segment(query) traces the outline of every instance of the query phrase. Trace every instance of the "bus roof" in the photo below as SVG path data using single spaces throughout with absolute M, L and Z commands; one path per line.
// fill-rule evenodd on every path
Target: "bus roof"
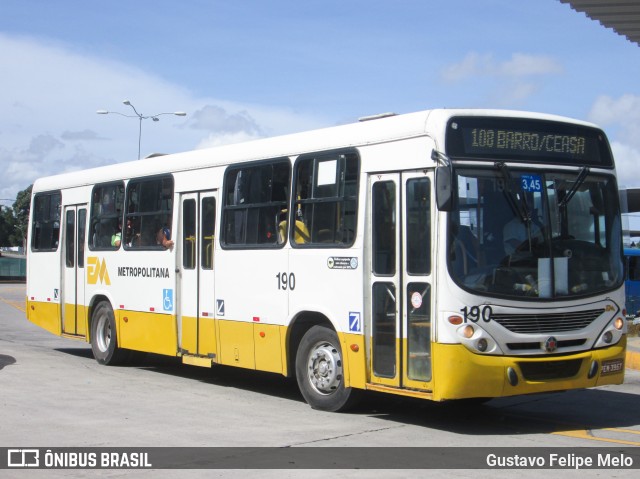
M 130 177 L 139 177 L 223 165 L 238 162 L 298 155 L 312 152 L 369 145 L 429 135 L 441 150 L 444 144 L 445 125 L 450 118 L 456 116 L 474 116 L 517 117 L 572 123 L 597 128 L 594 124 L 561 116 L 512 110 L 478 109 L 435 109 L 400 115 L 386 115 L 376 119 L 298 133 L 261 139 L 240 143 L 160 156 L 61 174 L 38 179 L 34 184 L 34 192 L 90 185 L 95 183 L 112 181 Z

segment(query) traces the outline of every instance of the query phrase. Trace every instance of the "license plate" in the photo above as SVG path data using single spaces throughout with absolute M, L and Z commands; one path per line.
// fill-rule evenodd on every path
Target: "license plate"
M 622 371 L 624 367 L 624 363 L 622 359 L 617 359 L 613 360 L 605 361 L 602 364 L 601 375 L 606 375 L 618 373 Z

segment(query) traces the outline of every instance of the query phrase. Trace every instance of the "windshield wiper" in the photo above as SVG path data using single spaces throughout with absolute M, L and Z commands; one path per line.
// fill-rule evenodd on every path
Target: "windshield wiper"
M 525 196 L 515 193 L 512 189 L 512 181 L 513 179 L 507 165 L 503 162 L 496 162 L 495 166 L 501 173 L 505 182 L 505 192 L 510 205 L 514 211 L 518 215 L 522 222 L 528 225 L 532 220 L 532 215 Z
M 559 202 L 559 207 L 565 207 L 570 201 L 583 183 L 591 168 L 584 166 L 581 170 L 571 188 L 565 195 L 563 199 Z

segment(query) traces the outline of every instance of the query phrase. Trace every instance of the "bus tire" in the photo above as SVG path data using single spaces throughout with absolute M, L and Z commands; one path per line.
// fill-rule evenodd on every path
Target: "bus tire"
M 119 348 L 117 342 L 116 325 L 113 310 L 108 302 L 102 300 L 95 308 L 92 315 L 91 330 L 91 345 L 94 357 L 99 364 L 106 365 L 115 365 L 121 363 L 125 358 L 126 352 Z
M 323 326 L 314 326 L 306 332 L 301 341 L 296 354 L 296 377 L 300 391 L 308 404 L 315 409 L 334 412 L 346 410 L 354 404 L 357 392 L 344 386 L 343 364 L 340 343 L 337 335 L 333 330 Z

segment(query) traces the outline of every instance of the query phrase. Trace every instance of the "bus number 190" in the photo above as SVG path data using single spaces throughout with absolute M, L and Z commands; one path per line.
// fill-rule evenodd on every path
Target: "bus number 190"
M 486 305 L 482 308 L 478 306 L 466 307 L 466 306 L 460 310 L 463 314 L 465 324 L 469 321 L 476 323 L 481 319 L 485 322 L 490 322 L 492 318 L 493 311 L 491 306 Z
M 276 274 L 277 282 L 277 289 L 282 290 L 294 290 L 295 288 L 296 282 L 294 273 L 289 273 L 284 272 Z

